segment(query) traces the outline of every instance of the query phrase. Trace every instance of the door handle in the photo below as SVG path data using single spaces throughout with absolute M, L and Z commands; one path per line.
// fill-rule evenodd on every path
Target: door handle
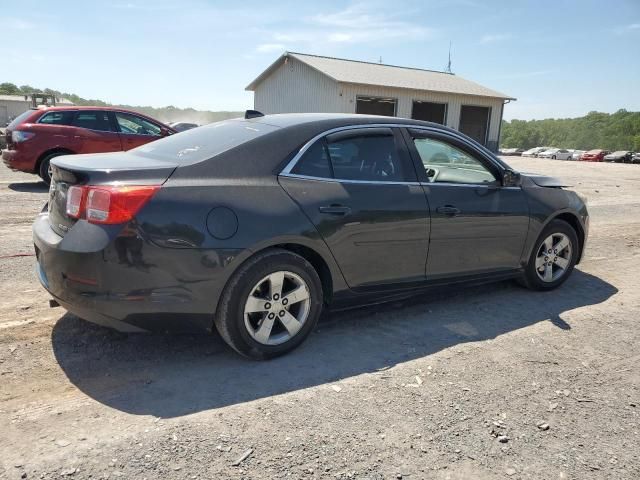
M 331 205 L 329 206 L 323 206 L 319 207 L 320 214 L 321 213 L 335 215 L 345 215 L 351 212 L 351 208 L 347 206 L 339 205 Z
M 446 206 L 439 207 L 435 210 L 439 213 L 449 216 L 454 216 L 460 213 L 462 211 L 461 210 L 455 207 L 450 205 L 446 205 Z

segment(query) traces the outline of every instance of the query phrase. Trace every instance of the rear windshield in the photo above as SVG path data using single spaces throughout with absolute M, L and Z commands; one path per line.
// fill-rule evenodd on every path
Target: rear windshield
M 208 159 L 230 149 L 279 129 L 279 127 L 257 122 L 251 122 L 239 119 L 218 122 L 182 132 L 141 146 L 130 151 L 132 154 L 159 160 L 164 160 L 184 165 L 197 163 Z
M 35 112 L 33 110 L 29 110 L 17 116 L 7 127 L 7 128 L 12 129 L 17 126 L 32 114 Z

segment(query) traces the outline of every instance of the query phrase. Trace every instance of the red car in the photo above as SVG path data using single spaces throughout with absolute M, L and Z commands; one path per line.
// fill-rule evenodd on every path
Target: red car
M 171 134 L 176 133 L 174 129 L 147 116 L 126 110 L 104 107 L 51 107 L 26 111 L 10 123 L 6 130 L 6 149 L 2 149 L 2 158 L 6 166 L 13 170 L 38 174 L 47 184 L 51 183 L 49 161 L 56 156 L 74 154 L 101 153 L 128 150 Z
M 584 153 L 580 157 L 580 161 L 601 162 L 604 160 L 604 156 L 610 153 L 609 151 L 597 149 L 593 149 L 595 150 L 590 150 Z

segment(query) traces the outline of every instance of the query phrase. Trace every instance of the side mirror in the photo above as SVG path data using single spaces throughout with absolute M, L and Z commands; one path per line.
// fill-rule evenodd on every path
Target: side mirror
M 165 137 L 171 135 L 172 133 L 171 131 L 163 127 L 162 126 L 160 135 L 163 137 Z
M 502 179 L 502 186 L 507 187 L 517 187 L 521 185 L 521 177 L 520 173 L 508 169 L 504 171 Z

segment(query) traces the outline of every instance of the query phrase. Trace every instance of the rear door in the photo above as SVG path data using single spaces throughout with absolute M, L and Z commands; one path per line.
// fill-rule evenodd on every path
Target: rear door
M 431 220 L 431 233 L 426 275 L 428 279 L 458 277 L 518 269 L 529 224 L 529 213 L 528 204 L 521 187 L 501 186 L 501 172 L 498 166 L 470 144 L 453 136 L 426 130 L 410 129 L 407 137 L 421 177 L 430 208 Z
M 119 130 L 123 146 L 123 150 L 128 150 L 161 138 L 162 138 L 162 130 L 160 126 L 142 117 L 126 112 L 114 112 L 115 119 Z
M 370 127 L 346 129 L 319 139 L 305 152 L 295 165 L 286 169 L 280 177 L 281 184 L 307 215 L 331 250 L 350 288 L 360 289 L 386 284 L 403 284 L 424 280 L 429 231 L 429 212 L 423 189 L 417 181 L 416 173 L 398 129 Z
M 72 149 L 77 153 L 102 153 L 118 151 L 122 150 L 120 137 L 113 127 L 109 116 L 109 112 L 104 110 L 77 110 L 72 122 L 73 130 L 72 135 Z

